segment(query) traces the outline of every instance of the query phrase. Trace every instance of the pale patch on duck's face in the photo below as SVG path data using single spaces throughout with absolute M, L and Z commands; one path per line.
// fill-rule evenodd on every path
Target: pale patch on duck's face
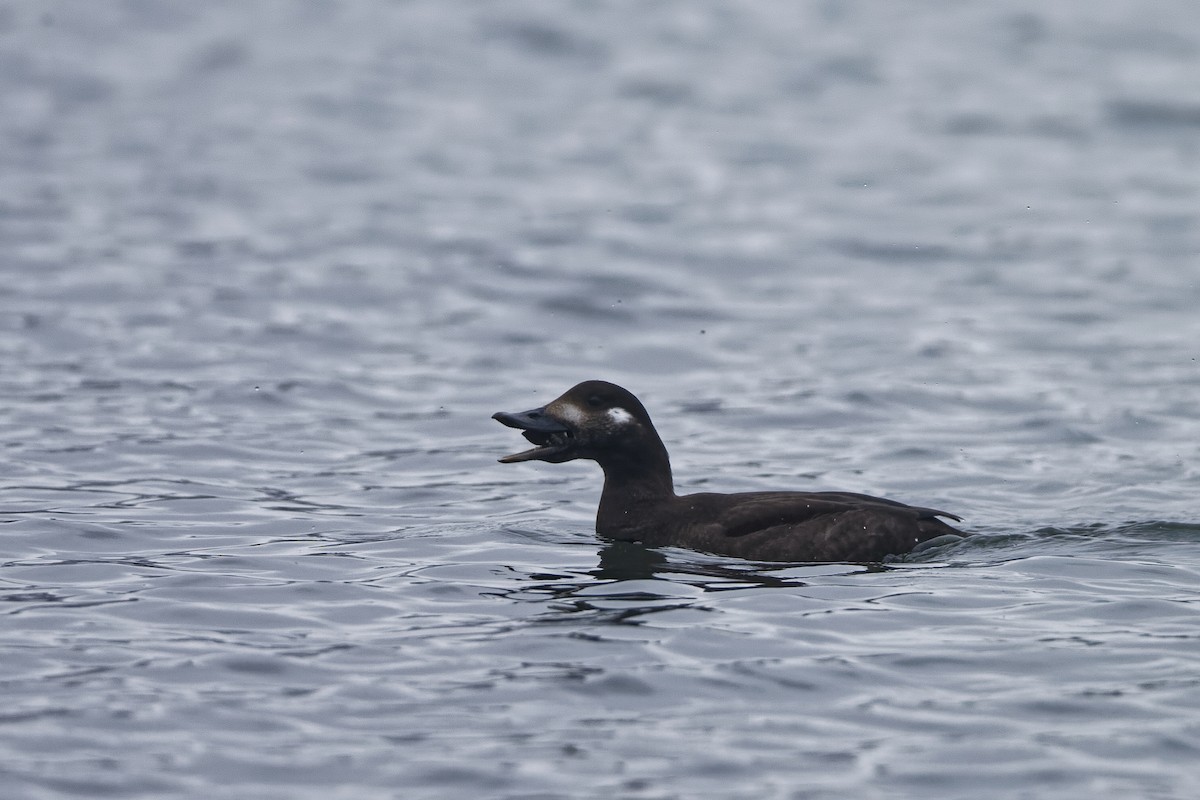
M 627 431 L 637 426 L 637 420 L 634 415 L 623 407 L 593 408 L 574 402 L 570 399 L 561 399 L 548 405 L 546 409 L 553 417 L 571 430 L 573 435 L 580 444 L 592 444 L 604 442 L 621 432 Z
M 573 403 L 557 401 L 550 404 L 547 408 L 556 418 L 577 430 L 584 427 L 588 416 L 585 411 Z
M 618 406 L 612 408 L 607 411 L 607 416 L 614 427 L 619 428 L 625 427 L 635 423 L 635 419 L 631 413 Z

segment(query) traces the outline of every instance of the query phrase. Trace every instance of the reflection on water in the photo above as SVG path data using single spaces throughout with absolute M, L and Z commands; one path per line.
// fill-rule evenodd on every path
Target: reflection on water
M 581 614 L 593 623 L 638 624 L 644 614 L 687 608 L 703 608 L 703 593 L 762 588 L 801 587 L 807 585 L 800 577 L 776 573 L 795 572 L 798 568 L 713 560 L 709 562 L 672 559 L 666 553 L 629 542 L 609 542 L 598 547 L 599 565 L 583 573 L 559 575 L 535 572 L 522 576 L 525 582 L 495 594 L 506 599 L 544 604 L 548 611 L 538 620 L 545 622 L 563 621 Z M 880 565 L 855 566 L 823 565 L 819 569 L 822 574 L 849 574 L 853 570 L 876 570 L 885 568 Z

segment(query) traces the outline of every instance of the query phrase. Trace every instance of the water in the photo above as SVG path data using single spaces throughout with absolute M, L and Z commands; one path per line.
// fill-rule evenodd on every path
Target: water
M 1200 781 L 1200 313 L 1200 9 L 1185 0 L 1036 3 L 674 2 L 313 2 L 10 3 L 0 7 L 0 422 L 2 436 L 0 793 L 6 798 L 761 798 L 881 797 L 1193 798 Z M 757 565 L 695 553 L 606 545 L 591 533 L 600 475 L 592 465 L 496 465 L 520 440 L 488 419 L 493 411 L 531 407 L 592 376 L 625 384 L 645 400 L 671 450 L 682 490 L 837 489 L 871 492 L 961 513 L 979 538 L 885 567 Z

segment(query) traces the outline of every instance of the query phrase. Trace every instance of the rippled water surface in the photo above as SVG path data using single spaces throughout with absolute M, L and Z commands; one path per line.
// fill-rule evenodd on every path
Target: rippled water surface
M 1200 10 L 1189 0 L 982 3 L 708 2 L 70 2 L 0 4 L 0 558 L 0 795 L 7 799 L 140 798 L 1194 798 L 1200 786 Z M 978 537 L 887 565 L 760 565 L 685 551 L 605 544 L 591 532 L 600 475 L 593 465 L 496 464 L 521 442 L 490 413 L 532 407 L 593 376 L 628 385 L 655 415 L 683 490 L 836 489 L 871 492 L 959 512 Z

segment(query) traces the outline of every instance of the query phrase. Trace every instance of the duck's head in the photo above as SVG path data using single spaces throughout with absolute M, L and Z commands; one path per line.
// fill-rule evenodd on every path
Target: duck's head
M 558 463 L 580 458 L 595 460 L 604 463 L 622 455 L 633 455 L 648 446 L 662 446 L 648 414 L 639 400 L 625 388 L 603 381 L 593 380 L 578 384 L 556 399 L 542 407 L 519 413 L 499 412 L 492 417 L 507 426 L 519 429 L 536 447 L 498 459 L 504 464 L 534 460 Z

